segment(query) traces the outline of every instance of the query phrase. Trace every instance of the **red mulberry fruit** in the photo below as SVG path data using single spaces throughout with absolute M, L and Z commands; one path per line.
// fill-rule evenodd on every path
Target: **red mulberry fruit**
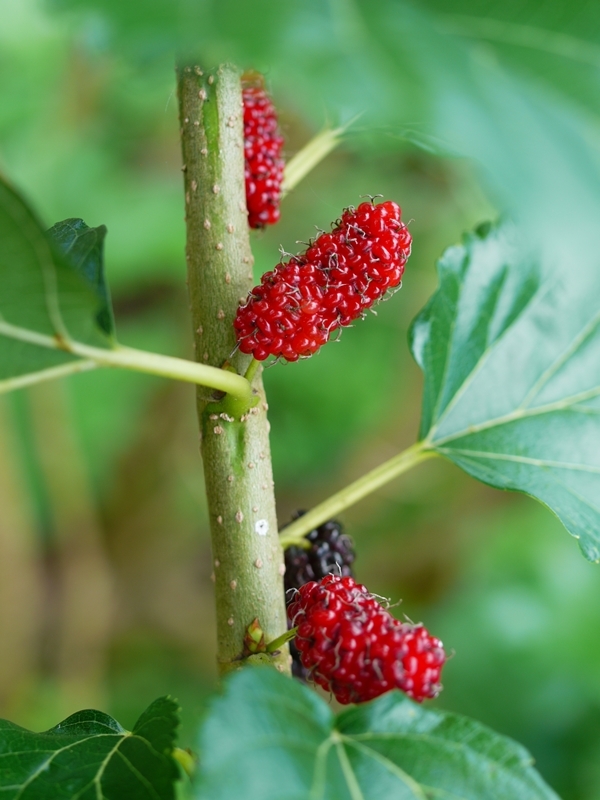
M 392 617 L 362 585 L 355 583 L 354 578 L 329 575 L 318 582 L 310 582 L 301 587 L 288 609 L 289 620 L 298 628 L 295 641 L 303 665 L 309 672 L 310 678 L 327 691 L 331 691 L 341 704 L 366 702 L 396 687 L 418 702 L 436 696 L 441 689 L 440 674 L 446 658 L 442 643 L 422 626 L 403 623 Z
M 278 131 L 276 111 L 264 88 L 262 78 L 258 73 L 249 73 L 242 78 L 242 90 L 244 121 L 244 145 L 246 197 L 249 227 L 260 228 L 278 222 L 280 215 L 280 200 L 284 169 L 284 162 L 281 156 L 283 140 Z
M 291 361 L 316 353 L 335 330 L 350 324 L 390 290 L 400 284 L 406 261 L 410 254 L 412 240 L 407 228 L 401 221 L 401 209 L 394 201 L 378 203 L 364 202 L 356 208 L 347 208 L 331 232 L 321 234 L 304 253 L 290 258 L 262 276 L 261 283 L 252 290 L 246 303 L 238 309 L 234 325 L 240 349 L 260 361 L 272 355 Z

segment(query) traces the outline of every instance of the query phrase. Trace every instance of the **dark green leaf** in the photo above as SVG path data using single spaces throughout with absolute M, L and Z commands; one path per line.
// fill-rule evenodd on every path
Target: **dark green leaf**
M 101 304 L 96 316 L 97 322 L 100 329 L 110 336 L 114 334 L 114 320 L 109 290 L 106 281 L 104 272 L 103 249 L 104 241 L 107 231 L 105 225 L 94 228 L 88 227 L 83 220 L 74 218 L 56 223 L 48 232 L 50 238 L 63 254 L 70 265 L 80 272 L 89 284 L 97 293 Z
M 72 236 L 77 267 L 73 267 L 54 247 L 34 213 L 14 189 L 0 179 L 0 381 L 66 364 L 78 359 L 59 348 L 62 341 L 70 340 L 106 349 L 114 344 L 107 334 L 111 327 L 111 316 L 100 266 L 101 229 L 83 237 L 80 245 L 77 236 Z M 97 241 L 85 250 L 93 234 Z
M 440 286 L 414 323 L 411 334 L 413 354 L 426 375 L 421 434 L 428 446 L 452 460 L 473 476 L 498 488 L 517 490 L 534 496 L 553 510 L 579 542 L 587 559 L 600 560 L 600 363 L 600 275 L 590 262 L 581 262 L 568 272 L 546 259 L 541 263 L 509 223 L 495 229 L 485 228 L 466 238 L 464 245 L 450 248 L 438 263 Z
M 78 712 L 46 732 L 34 733 L 6 721 L 0 721 L 0 795 L 3 800 L 174 800 L 175 794 L 174 785 L 180 774 L 171 756 L 178 724 L 178 706 L 170 698 L 161 698 L 153 703 L 141 716 L 130 734 L 106 713 L 90 710 Z
M 371 703 L 352 708 L 335 717 L 327 705 L 310 690 L 266 667 L 243 670 L 229 678 L 224 696 L 214 703 L 201 735 L 201 762 L 197 800 L 317 800 L 424 800 L 441 797 L 464 800 L 556 800 L 556 796 L 532 767 L 532 758 L 521 746 L 464 717 L 423 708 L 394 691 Z

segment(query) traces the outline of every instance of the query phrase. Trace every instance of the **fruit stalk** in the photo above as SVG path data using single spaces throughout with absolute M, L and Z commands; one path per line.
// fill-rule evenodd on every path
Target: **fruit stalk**
M 193 63 L 178 67 L 178 87 L 184 182 L 187 238 L 186 252 L 189 297 L 193 324 L 196 361 L 244 375 L 252 359 L 235 351 L 236 343 L 233 324 L 239 302 L 252 286 L 252 266 L 245 198 L 241 84 L 238 70 L 226 64 L 209 73 Z M 216 599 L 218 649 L 217 659 L 222 673 L 234 668 L 242 654 L 245 631 L 257 616 L 268 640 L 275 639 L 287 629 L 283 587 L 283 555 L 278 541 L 268 429 L 267 406 L 259 368 L 252 380 L 256 404 L 251 409 L 208 387 L 197 387 L 197 403 L 212 542 Z M 279 670 L 289 672 L 289 655 L 287 645 L 272 659 Z

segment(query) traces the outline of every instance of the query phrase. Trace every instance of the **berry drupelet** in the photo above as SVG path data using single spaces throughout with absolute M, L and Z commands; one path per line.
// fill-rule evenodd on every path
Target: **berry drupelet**
M 288 607 L 288 616 L 292 624 L 298 627 L 295 642 L 303 664 L 312 679 L 325 690 L 332 692 L 341 704 L 366 702 L 396 687 L 418 702 L 436 696 L 441 689 L 440 676 L 446 657 L 441 641 L 430 635 L 424 627 L 398 621 L 361 585 L 352 578 L 329 575 L 318 582 L 310 582 L 299 588 L 294 600 Z
M 242 79 L 242 89 L 244 124 L 244 143 L 246 198 L 248 213 L 248 223 L 251 228 L 261 228 L 277 222 L 280 216 L 279 210 L 284 170 L 284 162 L 281 156 L 283 140 L 279 134 L 276 111 L 264 88 L 262 76 L 257 73 L 247 73 Z
M 399 286 L 411 248 L 412 237 L 401 220 L 401 209 L 394 201 L 378 203 L 367 202 L 345 210 L 331 233 L 322 233 L 301 255 L 293 256 L 262 276 L 261 283 L 252 290 L 245 305 L 239 307 L 234 324 L 240 349 L 260 361 L 271 355 L 293 361 L 316 353 L 334 331 L 350 324 L 393 288 Z

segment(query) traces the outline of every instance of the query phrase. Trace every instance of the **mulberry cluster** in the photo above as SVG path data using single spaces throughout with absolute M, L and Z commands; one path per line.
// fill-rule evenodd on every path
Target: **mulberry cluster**
M 441 689 L 440 680 L 441 670 L 446 659 L 442 644 L 421 625 L 398 622 L 362 585 L 355 583 L 354 578 L 329 575 L 320 581 L 307 583 L 299 589 L 295 598 L 288 608 L 288 616 L 293 625 L 298 627 L 295 643 L 304 666 L 317 684 L 334 695 L 341 704 L 366 702 L 392 689 L 398 688 L 417 701 L 435 697 Z
M 331 520 L 309 532 L 305 537 L 311 545 L 308 549 L 297 546 L 291 546 L 285 550 L 284 554 L 286 571 L 284 580 L 287 600 L 288 604 L 292 602 L 294 591 L 309 582 L 321 579 L 330 573 L 346 576 L 352 576 L 352 565 L 355 559 L 353 543 L 350 537 L 344 533 L 342 525 L 335 520 Z M 308 672 L 301 663 L 299 652 L 293 640 L 290 643 L 290 651 L 292 658 L 292 672 L 296 678 L 306 681 L 308 677 Z M 306 512 L 300 511 L 295 514 L 295 520 Z
M 271 355 L 291 361 L 316 353 L 335 330 L 348 325 L 384 296 L 388 290 L 400 284 L 406 261 L 410 254 L 412 240 L 407 228 L 401 221 L 401 209 L 394 201 L 378 203 L 364 201 L 356 209 L 348 207 L 330 233 L 323 233 L 300 255 L 294 256 L 263 275 L 260 284 L 252 290 L 246 303 L 239 308 L 234 323 L 240 350 L 260 361 Z
M 256 73 L 250 73 L 243 78 L 242 90 L 243 106 L 246 200 L 248 213 L 248 222 L 251 228 L 260 228 L 278 222 L 280 215 L 280 201 L 284 170 L 284 162 L 281 156 L 283 140 L 278 131 L 276 111 L 263 86 L 262 77 Z

